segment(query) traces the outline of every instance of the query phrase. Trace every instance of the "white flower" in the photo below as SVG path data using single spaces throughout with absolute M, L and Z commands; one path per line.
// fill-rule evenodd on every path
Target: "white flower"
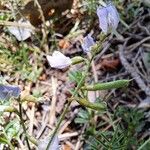
M 110 5 L 105 6 L 107 7 L 98 7 L 97 9 L 97 13 L 99 20 L 99 26 L 105 34 L 109 32 L 111 30 L 116 30 L 117 27 L 119 22 L 119 15 L 117 11 L 117 10 L 114 5 L 110 4 Z
M 8 28 L 9 32 L 14 35 L 17 39 L 19 41 L 23 41 L 27 39 L 31 36 L 32 30 L 28 28 L 23 27 L 19 27 L 11 26 L 9 27 Z M 23 19 L 21 19 L 17 22 L 20 24 L 27 25 L 31 25 L 29 21 L 26 20 L 25 22 Z
M 85 38 L 84 36 L 83 42 L 82 46 L 81 44 L 83 51 L 87 53 L 88 52 L 90 52 L 91 48 L 95 43 L 91 35 L 92 34 L 88 34 Z
M 62 69 L 67 67 L 71 65 L 72 62 L 70 58 L 68 57 L 67 57 L 60 52 L 58 51 L 53 51 L 55 52 L 51 55 L 53 56 L 46 55 L 48 56 L 46 56 L 49 63 L 52 68 Z

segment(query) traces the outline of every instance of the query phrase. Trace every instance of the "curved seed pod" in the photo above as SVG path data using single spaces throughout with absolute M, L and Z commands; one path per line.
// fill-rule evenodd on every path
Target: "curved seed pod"
M 81 88 L 84 90 L 92 91 L 101 90 L 108 90 L 112 89 L 125 87 L 129 85 L 130 80 L 116 80 L 118 81 L 114 81 L 103 83 L 97 83 L 92 85 L 88 85 Z
M 72 65 L 78 64 L 86 60 L 84 59 L 86 58 L 84 58 L 80 56 L 75 56 L 77 57 L 74 57 L 71 59 L 72 63 Z
M 105 110 L 107 106 L 106 103 L 102 102 L 104 103 L 92 103 L 85 99 L 75 99 L 80 105 L 90 108 L 94 110 L 100 111 L 104 110 L 103 111 Z

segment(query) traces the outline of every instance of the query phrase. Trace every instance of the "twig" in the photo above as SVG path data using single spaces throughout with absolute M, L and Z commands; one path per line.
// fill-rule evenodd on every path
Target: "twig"
M 0 25 L 3 26 L 13 26 L 23 28 L 28 28 L 36 31 L 40 31 L 31 25 L 27 25 L 26 23 L 21 23 L 21 24 L 16 22 L 6 21 L 0 21 Z
M 52 82 L 52 92 L 53 96 L 52 94 L 52 100 L 50 108 L 50 112 L 49 121 L 50 125 L 53 125 L 56 118 L 55 113 L 56 115 L 56 97 L 57 83 L 57 79 L 52 76 L 51 78 Z
M 82 135 L 84 132 L 87 126 L 87 125 L 86 123 L 83 127 L 77 142 L 74 150 L 79 150 L 80 148 L 81 143 Z
M 47 30 L 48 31 L 47 29 L 46 22 L 43 11 L 40 4 L 39 4 L 38 0 L 34 0 L 34 1 L 37 6 L 41 16 L 41 19 L 43 23 L 44 27 L 42 33 L 43 31 L 43 37 L 41 47 L 42 45 L 47 53 L 48 53 L 49 48 L 48 47 L 48 36 L 47 38 L 48 34 Z
M 69 120 L 62 125 L 58 133 L 58 134 L 62 134 L 64 131 L 74 119 L 77 114 L 78 114 L 79 110 L 77 110 L 79 109 L 75 110 L 73 114 L 71 115 Z
M 34 118 L 35 108 L 35 103 L 32 103 L 32 107 L 30 111 L 30 121 L 29 130 L 29 134 L 32 135 L 34 122 Z
M 144 81 L 142 80 L 140 76 L 135 70 L 128 62 L 126 58 L 124 57 L 124 53 L 123 53 L 126 46 L 128 40 L 124 43 L 123 47 L 122 45 L 119 45 L 119 56 L 122 64 L 125 68 L 131 75 L 135 80 L 139 87 L 144 91 L 147 96 L 150 96 L 150 88 L 149 87 L 145 85 Z
M 130 52 L 137 48 L 138 47 L 145 42 L 149 40 L 150 40 L 150 36 L 143 39 L 143 40 L 134 44 L 127 47 L 127 49 L 130 49 Z
M 62 141 L 63 141 L 72 137 L 78 136 L 80 134 L 77 132 L 74 132 L 70 133 L 65 133 L 58 136 L 61 142 Z
M 101 52 L 96 56 L 95 62 L 97 63 L 102 56 L 109 48 L 111 44 L 112 43 L 107 42 L 105 46 Z
M 39 131 L 36 137 L 38 140 L 40 138 L 46 127 L 48 122 L 49 118 L 47 114 L 49 113 L 46 111 L 43 116 L 42 122 L 42 126 Z

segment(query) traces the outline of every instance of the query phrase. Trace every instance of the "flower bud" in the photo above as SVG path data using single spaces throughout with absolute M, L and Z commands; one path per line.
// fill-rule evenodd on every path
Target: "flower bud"
M 91 35 L 92 34 L 89 34 L 85 37 L 84 37 L 82 45 L 81 45 L 84 52 L 86 52 L 86 53 L 91 51 L 91 48 L 95 43 Z

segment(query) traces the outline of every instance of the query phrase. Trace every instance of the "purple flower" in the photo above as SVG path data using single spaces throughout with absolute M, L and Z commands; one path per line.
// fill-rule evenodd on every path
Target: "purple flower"
M 105 6 L 107 7 L 98 7 L 97 9 L 97 13 L 99 20 L 99 26 L 106 35 L 110 30 L 116 30 L 117 27 L 119 22 L 119 15 L 117 11 L 117 10 L 114 5 L 110 4 L 110 5 Z
M 82 46 L 83 51 L 87 53 L 88 52 L 90 52 L 91 48 L 95 43 L 91 35 L 92 34 L 88 34 L 83 40 L 83 42 L 81 46 Z
M 20 88 L 18 86 L 6 85 L 0 85 L 0 100 L 8 100 L 12 97 L 16 97 L 15 98 L 19 97 L 19 96 L 21 92 Z

